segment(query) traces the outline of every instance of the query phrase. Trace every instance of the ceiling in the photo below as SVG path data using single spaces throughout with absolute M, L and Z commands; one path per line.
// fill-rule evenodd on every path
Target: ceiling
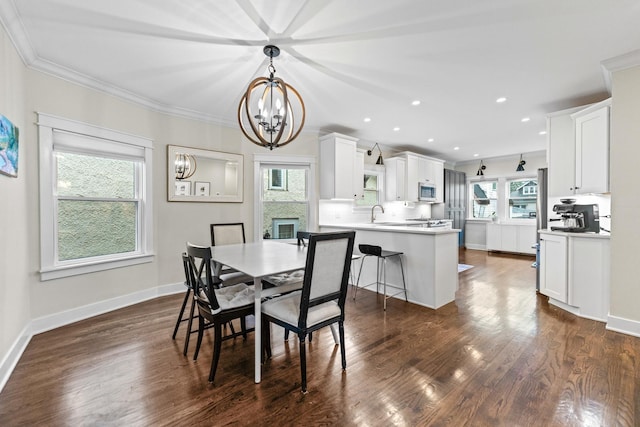
M 609 96 L 601 62 L 640 48 L 640 2 L 633 0 L 358 0 L 179 0 L 0 0 L 0 17 L 27 66 L 88 86 L 110 92 L 158 110 L 238 127 L 236 116 L 239 100 L 252 78 L 267 75 L 268 60 L 261 50 L 267 44 L 276 44 L 283 52 L 274 61 L 276 74 L 299 91 L 308 109 L 305 131 L 338 132 L 359 138 L 363 146 L 377 142 L 391 149 L 417 151 L 453 162 L 545 150 L 545 114 L 601 100 Z M 506 102 L 496 103 L 498 97 L 507 97 Z

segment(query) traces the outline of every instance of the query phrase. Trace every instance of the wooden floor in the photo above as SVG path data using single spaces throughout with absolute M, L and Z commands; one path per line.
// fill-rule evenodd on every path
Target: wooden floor
M 174 342 L 170 337 L 182 295 L 163 297 L 34 336 L 0 397 L 0 426 L 46 425 L 51 426 L 264 425 L 419 426 L 636 426 L 640 425 L 640 339 L 606 330 L 602 323 L 578 318 L 547 304 L 546 298 L 535 293 L 535 270 L 530 267 L 532 258 L 500 255 L 468 250 L 461 253 L 461 262 L 475 266 L 460 274 L 460 287 L 455 302 L 436 311 L 397 300 L 390 300 L 386 313 L 382 311 L 382 301 L 374 292 L 360 291 L 356 302 L 348 298 L 346 329 L 347 371 L 341 372 L 339 348 L 335 346 L 329 329 L 316 334 L 308 350 L 309 394 L 300 394 L 298 351 L 295 337 L 284 344 L 281 331 L 273 331 L 273 359 L 264 364 L 262 384 L 253 383 L 253 337 L 224 342 L 215 385 L 207 383 L 212 341 L 205 339 L 198 361 L 182 356 L 183 328 Z

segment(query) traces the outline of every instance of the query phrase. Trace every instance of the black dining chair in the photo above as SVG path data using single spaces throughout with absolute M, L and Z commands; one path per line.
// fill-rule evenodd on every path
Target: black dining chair
M 246 340 L 246 333 L 254 330 L 254 328 L 247 329 L 245 317 L 254 314 L 254 288 L 244 283 L 240 283 L 225 287 L 220 287 L 220 280 L 213 275 L 211 267 L 211 248 L 199 246 L 187 243 L 187 253 L 189 260 L 189 273 L 190 279 L 194 285 L 194 297 L 198 312 L 199 325 L 196 349 L 194 355 L 196 361 L 200 349 L 204 331 L 208 323 L 214 330 L 214 337 L 213 354 L 209 378 L 210 383 L 214 381 L 220 354 L 222 341 L 242 335 Z M 239 318 L 241 325 L 241 331 L 223 336 L 222 329 L 225 324 Z
M 212 223 L 210 226 L 211 246 L 220 246 L 232 244 L 239 244 L 246 243 L 244 223 Z M 221 266 L 219 273 L 219 277 L 223 280 L 225 286 L 240 283 L 245 283 L 250 284 L 253 279 L 245 274 L 239 272 L 227 266 Z
M 306 336 L 326 326 L 338 323 L 339 333 L 339 343 L 341 350 L 342 368 L 346 370 L 346 358 L 344 332 L 345 306 L 349 272 L 355 236 L 354 230 L 349 232 L 315 233 L 309 237 L 308 250 L 302 289 L 282 296 L 265 301 L 262 305 L 262 317 L 264 353 L 267 359 L 271 357 L 270 324 L 274 323 L 298 335 L 300 343 L 299 347 L 301 375 L 301 391 L 307 393 L 306 350 Z

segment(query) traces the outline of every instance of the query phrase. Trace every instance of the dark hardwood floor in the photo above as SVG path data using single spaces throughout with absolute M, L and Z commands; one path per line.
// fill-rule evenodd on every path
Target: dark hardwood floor
M 460 274 L 460 287 L 455 302 L 436 311 L 395 299 L 389 301 L 386 313 L 382 311 L 382 299 L 370 291 L 359 291 L 357 301 L 348 298 L 346 329 L 347 371 L 341 372 L 340 353 L 328 329 L 315 334 L 307 352 L 309 394 L 301 395 L 297 338 L 284 343 L 281 331 L 273 331 L 273 358 L 263 366 L 263 383 L 253 383 L 253 336 L 224 342 L 215 384 L 207 383 L 212 347 L 209 330 L 197 362 L 192 361 L 195 339 L 186 358 L 182 354 L 185 324 L 174 342 L 170 338 L 182 295 L 163 297 L 34 336 L 0 397 L 0 426 L 187 425 L 344 425 L 381 426 L 391 425 L 510 426 L 640 426 L 640 339 L 605 330 L 603 323 L 578 318 L 549 305 L 544 297 L 535 293 L 535 274 L 531 258 L 470 251 L 461 251 L 461 261 L 475 266 Z

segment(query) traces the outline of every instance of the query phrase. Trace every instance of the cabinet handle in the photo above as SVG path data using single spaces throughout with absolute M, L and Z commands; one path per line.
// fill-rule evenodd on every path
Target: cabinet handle
M 576 186 L 575 189 L 576 190 L 580 189 L 581 188 Z

